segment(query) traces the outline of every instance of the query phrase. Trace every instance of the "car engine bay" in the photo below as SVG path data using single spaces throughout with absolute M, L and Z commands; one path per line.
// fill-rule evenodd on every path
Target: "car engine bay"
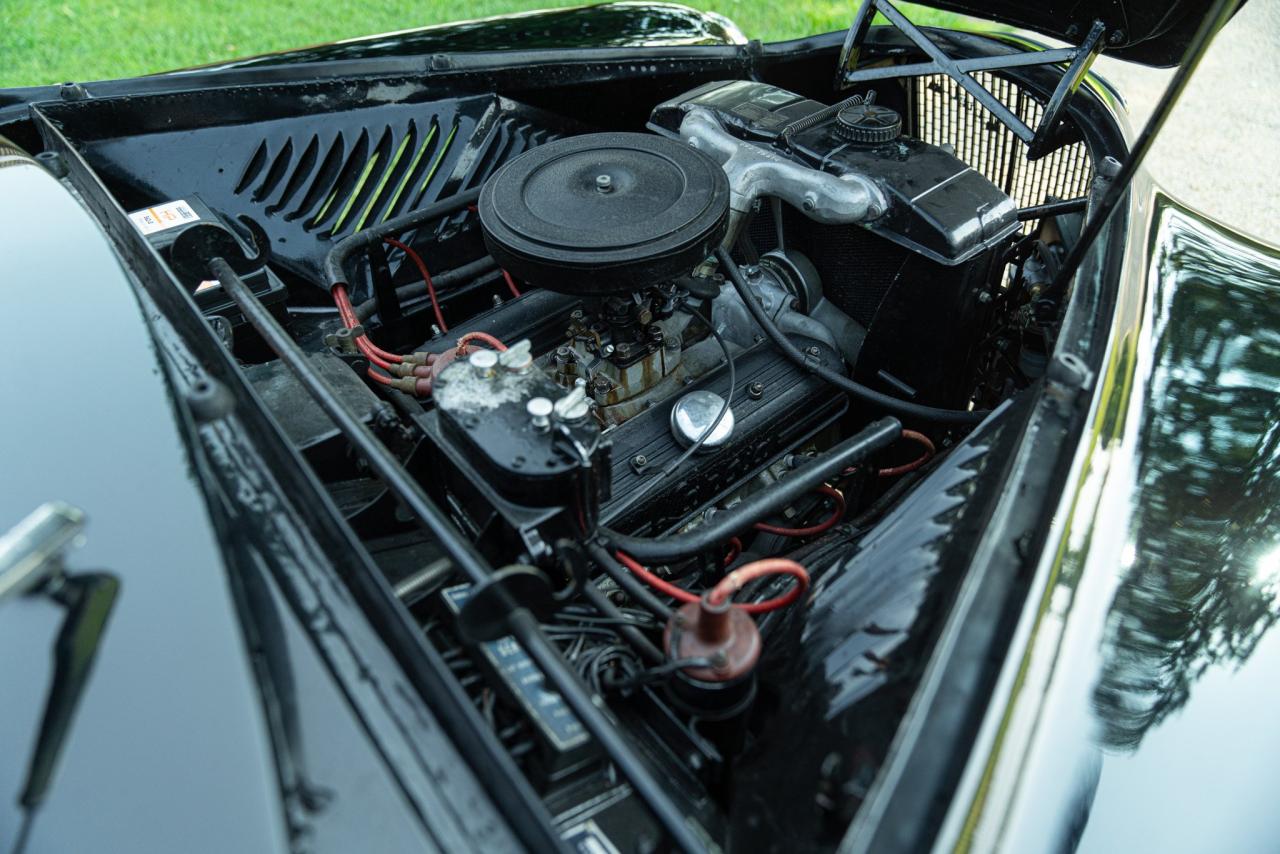
M 1015 441 L 988 418 L 1046 377 L 1065 301 L 1050 283 L 1079 226 L 1097 161 L 1075 130 L 1045 160 L 1018 159 L 996 123 L 943 78 L 885 78 L 827 104 L 819 80 L 831 57 L 824 54 L 770 82 L 707 72 L 579 83 L 572 96 L 528 84 L 450 94 L 365 88 L 359 98 L 333 90 L 300 97 L 267 87 L 200 99 L 99 99 L 50 107 L 50 121 L 94 170 L 236 360 L 261 401 L 373 557 L 395 595 L 546 808 L 571 851 L 655 851 L 684 847 L 637 775 L 650 774 L 698 847 L 738 850 L 831 850 L 854 816 L 901 720 L 959 573 L 938 568 L 950 542 L 978 525 L 960 506 L 979 507 L 980 477 Z M 351 441 L 354 429 L 374 437 L 492 573 L 473 577 Z M 558 670 L 505 617 L 515 602 L 527 611 L 602 716 L 598 723 L 553 676 Z M 353 424 L 345 429 L 315 394 L 315 382 Z M 1041 110 L 1028 87 L 1017 102 Z

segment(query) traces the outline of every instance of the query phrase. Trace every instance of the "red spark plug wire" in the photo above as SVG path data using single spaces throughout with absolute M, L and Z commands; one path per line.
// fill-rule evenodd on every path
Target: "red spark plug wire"
M 506 284 L 513 297 L 519 297 L 522 295 L 515 283 L 513 279 L 507 271 L 503 268 L 502 274 Z M 469 212 L 478 213 L 478 207 L 475 205 L 470 205 L 466 208 Z
M 750 581 L 763 576 L 778 574 L 790 575 L 796 579 L 796 584 L 783 595 L 763 602 L 751 603 L 736 606 L 750 614 L 766 613 L 786 606 L 794 602 L 809 588 L 809 577 L 807 571 L 795 561 L 779 558 L 770 558 L 749 563 L 729 573 L 708 594 L 711 604 L 720 604 Z M 615 556 L 624 566 L 642 581 L 671 598 L 684 603 L 697 602 L 702 598 L 699 594 L 681 588 L 658 577 L 625 553 L 618 551 Z
M 773 575 L 790 575 L 797 582 L 784 594 L 771 600 L 739 606 L 749 613 L 763 613 L 787 606 L 802 596 L 809 588 L 809 575 L 803 566 L 792 560 L 781 558 L 769 558 L 752 562 L 732 571 L 713 587 L 707 597 L 709 604 L 716 605 L 722 604 L 751 581 Z
M 343 323 L 349 329 L 354 329 L 360 325 L 349 298 L 344 285 L 339 284 L 334 286 L 332 293 Z M 387 362 L 398 363 L 403 361 L 403 357 L 380 348 L 364 335 L 357 337 L 355 342 L 357 347 L 374 362 L 385 368 L 377 359 Z
M 924 449 L 920 457 L 902 465 L 881 469 L 876 473 L 881 477 L 890 477 L 916 470 L 926 464 L 934 455 L 936 450 L 932 441 L 926 435 L 914 430 L 902 429 L 902 438 L 915 442 L 921 445 Z
M 904 474 L 922 467 L 926 463 L 934 456 L 936 450 L 932 441 L 925 435 L 915 430 L 903 429 L 900 437 L 915 442 L 923 447 L 923 451 L 920 457 L 901 465 L 879 469 L 875 472 L 881 477 L 890 477 Z M 854 473 L 858 470 L 857 466 L 845 470 L 841 475 L 849 475 Z
M 488 333 L 480 331 L 474 331 L 465 334 L 458 339 L 456 347 L 456 352 L 459 357 L 467 355 L 468 346 L 471 342 L 476 341 L 484 342 L 496 350 L 505 352 L 508 348 L 500 339 Z
M 448 327 L 442 313 L 431 276 L 421 256 L 407 244 L 393 238 L 387 237 L 384 242 L 396 248 L 400 248 L 417 268 L 426 285 L 429 297 L 438 326 L 442 332 L 448 332 Z
M 508 272 L 503 268 L 502 274 L 506 284 L 513 296 L 517 298 L 521 296 L 521 292 L 516 285 Z
M 742 553 L 742 545 L 741 540 L 737 537 L 732 537 L 729 541 L 730 548 L 723 561 L 722 565 L 726 567 L 730 566 Z
M 843 495 L 837 490 L 829 486 L 819 486 L 816 491 L 833 499 L 835 506 L 834 510 L 830 517 L 815 525 L 802 528 L 790 528 L 771 525 L 764 523 L 756 523 L 753 529 L 766 533 L 795 538 L 813 536 L 823 533 L 836 525 L 843 517 L 846 507 Z

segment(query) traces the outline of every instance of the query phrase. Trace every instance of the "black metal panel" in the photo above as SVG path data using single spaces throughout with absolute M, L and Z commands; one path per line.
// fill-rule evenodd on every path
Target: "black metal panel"
M 315 278 L 333 241 L 481 184 L 498 166 L 522 152 L 565 133 L 566 122 L 558 117 L 490 94 L 429 101 L 395 100 L 397 92 L 379 92 L 384 102 L 362 99 L 357 109 L 340 109 L 327 94 L 282 101 L 263 90 L 206 93 L 197 108 L 189 97 L 164 95 L 147 98 L 98 99 L 50 107 L 50 114 L 127 209 L 197 195 L 216 210 L 233 217 L 248 216 L 262 225 L 270 238 L 274 262 L 304 277 Z
M 999 467 L 1016 436 L 999 422 L 979 430 L 943 458 L 921 483 L 869 530 L 845 525 L 793 555 L 811 569 L 814 591 L 803 607 L 781 613 L 761 626 L 767 641 L 759 672 L 777 702 L 772 711 L 760 715 L 758 737 L 735 765 L 734 820 L 727 848 L 756 851 L 816 852 L 834 850 L 882 763 L 905 705 L 919 683 L 920 665 L 932 642 L 933 617 L 961 578 L 972 539 L 988 506 L 998 496 L 991 473 Z M 765 810 L 764 803 L 793 803 L 790 810 Z

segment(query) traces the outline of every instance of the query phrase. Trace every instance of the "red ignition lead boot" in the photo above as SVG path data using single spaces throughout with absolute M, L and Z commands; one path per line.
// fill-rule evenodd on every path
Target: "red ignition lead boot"
M 403 356 L 401 362 L 384 368 L 395 377 L 406 378 L 412 377 L 426 382 L 419 384 L 419 395 L 429 394 L 436 378 L 456 359 L 467 355 L 468 345 L 475 341 L 481 341 L 500 351 L 504 351 L 508 349 L 503 342 L 491 335 L 481 332 L 472 332 L 461 336 L 454 348 L 438 353 L 420 352 Z
M 672 659 L 705 658 L 709 664 L 684 668 L 683 673 L 690 678 L 708 682 L 724 682 L 738 679 L 751 673 L 759 657 L 762 643 L 751 613 L 762 613 L 788 605 L 800 598 L 808 589 L 809 575 L 801 565 L 789 559 L 769 558 L 749 563 L 729 573 L 712 589 L 696 600 L 686 601 L 673 615 L 665 630 L 664 643 Z M 796 580 L 787 593 L 774 599 L 746 606 L 734 605 L 730 597 L 751 581 L 771 575 L 788 575 Z M 627 558 L 624 562 L 634 572 L 634 562 Z M 679 591 L 688 597 L 693 598 L 688 591 Z
M 424 362 L 403 362 L 388 369 L 393 374 L 397 376 L 411 376 L 434 379 L 450 364 L 457 358 L 457 351 L 452 349 L 439 354 L 433 353 L 424 353 Z
M 762 648 L 762 642 L 754 619 L 745 611 L 726 600 L 713 603 L 709 592 L 699 600 L 682 605 L 673 615 L 665 628 L 664 643 L 671 659 L 706 659 L 708 664 L 684 668 L 683 673 L 690 678 L 706 682 L 728 682 L 749 675 L 758 661 Z
M 691 601 L 692 593 L 670 586 L 684 595 L 675 597 L 685 602 L 672 615 L 664 631 L 664 649 L 672 662 L 697 660 L 676 671 L 667 684 L 668 694 L 679 706 L 705 720 L 726 722 L 739 716 L 749 708 L 755 696 L 755 668 L 762 651 L 762 638 L 751 614 L 774 610 L 798 600 L 808 589 L 809 577 L 804 568 L 793 560 L 770 558 L 749 563 L 725 576 L 712 590 Z M 789 575 L 795 580 L 789 592 L 772 600 L 744 605 L 734 605 L 730 597 L 749 582 L 769 575 Z M 619 557 L 634 573 L 639 565 L 619 552 Z M 737 744 L 743 734 L 730 731 L 720 734 Z M 649 574 L 640 566 L 642 578 Z
M 412 377 L 403 377 L 387 381 L 386 385 L 419 397 L 428 396 L 431 394 L 431 380 L 427 379 Z

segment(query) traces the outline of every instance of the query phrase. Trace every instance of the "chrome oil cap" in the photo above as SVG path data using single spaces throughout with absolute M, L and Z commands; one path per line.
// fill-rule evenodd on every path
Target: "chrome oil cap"
M 715 421 L 725 403 L 724 398 L 713 392 L 705 390 L 689 392 L 678 400 L 671 410 L 671 427 L 676 440 L 685 448 L 694 444 Z M 731 407 L 703 443 L 702 448 L 709 449 L 721 446 L 731 437 L 734 427 L 734 417 Z

